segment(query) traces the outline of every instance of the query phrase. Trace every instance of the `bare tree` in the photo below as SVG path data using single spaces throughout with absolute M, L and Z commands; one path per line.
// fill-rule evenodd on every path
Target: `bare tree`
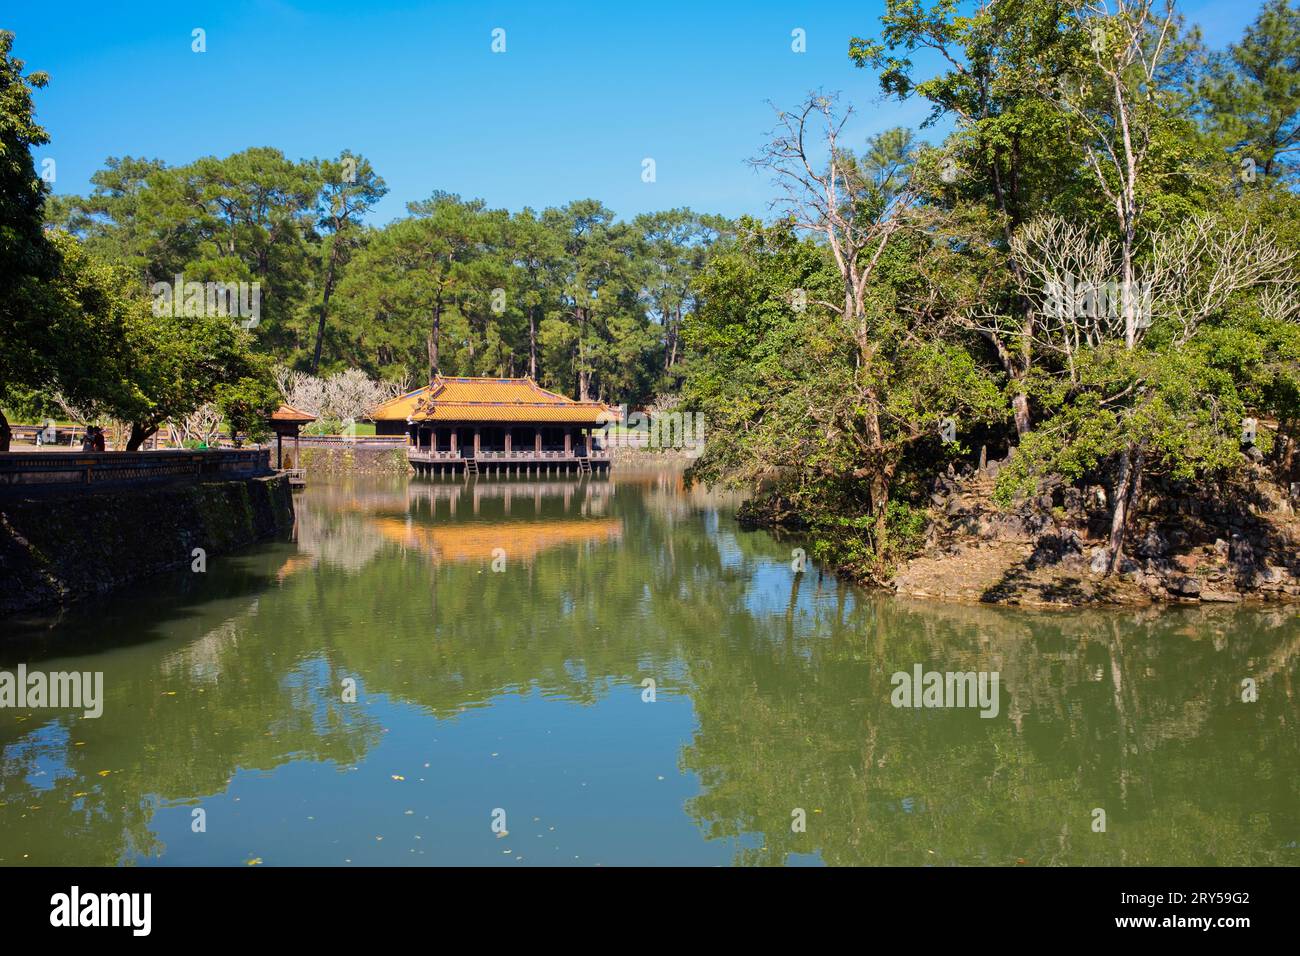
M 1086 160 L 1096 182 L 1114 212 L 1119 239 L 1122 303 L 1126 346 L 1133 349 L 1140 334 L 1140 314 L 1132 295 L 1135 286 L 1139 223 L 1145 211 L 1148 181 L 1155 174 L 1148 164 L 1163 121 L 1178 93 L 1170 88 L 1182 65 L 1179 55 L 1180 24 L 1173 0 L 1141 0 L 1113 0 L 1099 0 L 1085 7 L 1081 21 L 1090 38 L 1091 57 L 1086 69 L 1076 76 L 1062 78 L 1056 92 L 1056 103 L 1079 121 Z
M 1149 251 L 1138 264 L 1131 261 L 1121 242 L 1092 234 L 1087 228 L 1053 217 L 1032 221 L 1018 230 L 1012 241 L 1012 254 L 1019 261 L 1020 292 L 1038 313 L 1036 346 L 1062 354 L 1073 380 L 1080 352 L 1120 338 L 1128 349 L 1136 348 L 1157 320 L 1176 328 L 1174 348 L 1187 343 L 1206 319 L 1221 311 L 1235 294 L 1250 289 L 1275 290 L 1260 306 L 1291 315 L 1300 303 L 1295 290 L 1295 251 L 1283 247 L 1268 230 L 1252 226 L 1224 227 L 1212 215 L 1201 215 L 1151 233 Z M 1120 452 L 1114 489 L 1108 567 L 1114 572 L 1122 561 L 1123 537 L 1141 487 L 1144 454 L 1134 442 Z
M 902 214 L 916 198 L 913 188 L 903 180 L 901 166 L 878 169 L 874 178 L 842 143 L 843 129 L 853 114 L 852 106 L 839 111 L 835 94 L 812 94 L 794 113 L 776 109 L 777 121 L 771 140 L 749 164 L 770 171 L 783 194 L 771 204 L 797 227 L 824 238 L 843 280 L 843 302 L 817 302 L 840 315 L 851 331 L 865 361 L 873 352 L 866 328 L 866 288 L 891 236 L 902 226 Z
M 219 407 L 214 403 L 209 402 L 200 406 L 179 422 L 169 422 L 168 427 L 172 443 L 183 447 L 187 441 L 195 440 L 209 446 L 214 444 L 224 417 Z
M 1157 232 L 1153 237 L 1150 261 L 1146 269 L 1160 311 L 1179 326 L 1178 344 L 1186 343 L 1205 319 L 1223 309 L 1234 294 L 1249 289 L 1279 290 L 1260 304 L 1285 306 L 1285 300 L 1277 295 L 1294 294 L 1296 250 L 1284 247 L 1268 229 L 1247 224 L 1224 229 L 1214 216 L 1205 214 L 1190 218 L 1178 227 Z
M 888 454 L 882 423 L 882 400 L 876 366 L 878 346 L 870 334 L 868 287 L 889 241 L 902 228 L 917 193 L 907 174 L 911 149 L 910 136 L 899 130 L 890 144 L 877 137 L 870 154 L 859 159 L 844 143 L 844 130 L 854 111 L 849 107 L 839 110 L 836 94 L 813 93 L 794 112 L 776 108 L 776 123 L 769 142 L 750 165 L 769 172 L 781 194 L 771 205 L 795 227 L 823 240 L 840 275 L 843 296 L 839 301 L 809 300 L 839 316 L 856 345 L 856 400 L 848 404 L 850 418 L 836 423 L 856 445 L 864 464 L 854 473 L 867 481 L 878 546 L 883 544 L 886 509 L 897 460 Z
M 1057 217 L 1045 217 L 1029 221 L 1012 235 L 1011 254 L 1018 266 L 1014 273 L 1020 297 L 1028 303 L 1035 320 L 1027 324 L 1034 348 L 1061 355 L 1072 380 L 1077 378 L 1076 358 L 1082 348 L 1093 348 L 1123 332 L 1123 316 L 1110 307 L 1115 299 L 1104 294 L 1114 281 L 1117 258 L 1116 244 L 1111 238 L 1094 236 L 1086 228 Z
M 350 422 L 367 415 L 378 405 L 409 390 L 409 374 L 394 382 L 375 381 L 358 369 L 350 369 L 322 378 L 281 366 L 275 372 L 276 383 L 285 401 L 294 407 L 320 418 Z

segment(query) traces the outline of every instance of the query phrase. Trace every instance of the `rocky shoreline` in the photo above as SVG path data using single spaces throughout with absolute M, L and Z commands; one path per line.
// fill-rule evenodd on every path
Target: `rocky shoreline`
M 1045 608 L 1231 603 L 1300 600 L 1300 487 L 1280 488 L 1261 467 L 1232 483 L 1213 488 L 1159 487 L 1144 494 L 1142 510 L 1126 538 L 1124 558 L 1119 573 L 1105 575 L 1110 513 L 1106 490 L 1101 485 L 1075 486 L 1060 480 L 1044 482 L 1035 496 L 1020 498 L 1004 509 L 993 501 L 994 483 L 1005 462 L 990 462 L 984 467 L 938 477 L 931 490 L 929 521 L 921 550 L 899 565 L 884 587 L 900 595 L 924 599 Z M 752 526 L 795 528 L 799 518 L 771 502 L 750 502 L 738 517 Z
M 1214 488 L 1158 487 L 1143 495 L 1143 507 L 1128 536 L 1119 574 L 1105 575 L 1110 514 L 1106 491 L 1101 485 L 1075 486 L 1059 480 L 1042 483 L 1037 496 L 1018 499 L 1010 508 L 999 509 L 992 499 L 993 486 L 1003 462 L 993 462 L 963 478 L 951 473 L 936 480 L 931 497 L 931 519 L 923 551 L 899 568 L 890 583 L 897 593 L 989 603 L 1049 607 L 1095 604 L 1219 603 L 1300 598 L 1300 524 L 1296 512 L 1296 488 L 1282 489 L 1260 468 L 1235 482 Z

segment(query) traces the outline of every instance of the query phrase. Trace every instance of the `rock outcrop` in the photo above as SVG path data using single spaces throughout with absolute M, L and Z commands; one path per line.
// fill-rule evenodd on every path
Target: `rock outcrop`
M 1074 487 L 1058 480 L 1042 483 L 1036 495 L 1021 497 L 1004 509 L 991 498 L 997 474 L 1006 463 L 992 462 L 973 474 L 940 476 L 931 491 L 931 520 L 923 552 L 898 569 L 892 583 L 899 593 L 999 603 L 1051 606 L 1086 604 L 1172 602 L 1232 602 L 1300 597 L 1300 523 L 1295 514 L 1299 488 L 1278 488 L 1261 469 L 1231 487 L 1195 490 L 1171 486 L 1144 495 L 1140 512 L 1125 541 L 1125 557 L 1117 574 L 1107 574 L 1110 511 L 1106 490 L 1099 486 Z

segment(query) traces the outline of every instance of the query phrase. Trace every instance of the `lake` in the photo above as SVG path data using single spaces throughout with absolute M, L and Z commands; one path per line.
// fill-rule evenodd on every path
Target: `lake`
M 1 622 L 0 668 L 103 673 L 103 716 L 66 709 L 0 709 L 0 864 L 323 865 L 825 865 L 1296 864 L 1300 858 L 1300 625 L 1294 605 L 1043 612 L 907 601 L 859 590 L 810 561 L 797 573 L 799 543 L 737 526 L 734 495 L 686 487 L 676 471 L 615 471 L 610 479 L 313 481 L 299 496 L 296 538 L 208 560 L 206 572 L 180 571 L 51 619 Z M 996 708 L 895 705 L 896 674 L 996 674 Z

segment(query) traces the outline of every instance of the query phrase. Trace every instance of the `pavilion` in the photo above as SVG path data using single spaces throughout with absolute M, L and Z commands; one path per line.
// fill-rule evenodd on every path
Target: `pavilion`
M 593 433 L 616 419 L 617 410 L 600 402 L 577 401 L 542 388 L 532 378 L 439 377 L 423 387 L 381 404 L 371 415 L 377 435 L 406 436 L 409 462 L 420 472 L 462 471 L 473 474 L 488 471 L 522 474 L 601 470 L 610 467 L 609 452 Z
M 299 439 L 301 426 L 315 421 L 315 416 L 284 403 L 268 418 L 268 424 L 276 436 L 276 469 L 283 469 L 283 439 L 290 436 L 294 441 L 294 451 L 290 461 L 290 471 L 301 467 L 301 459 L 299 449 Z

